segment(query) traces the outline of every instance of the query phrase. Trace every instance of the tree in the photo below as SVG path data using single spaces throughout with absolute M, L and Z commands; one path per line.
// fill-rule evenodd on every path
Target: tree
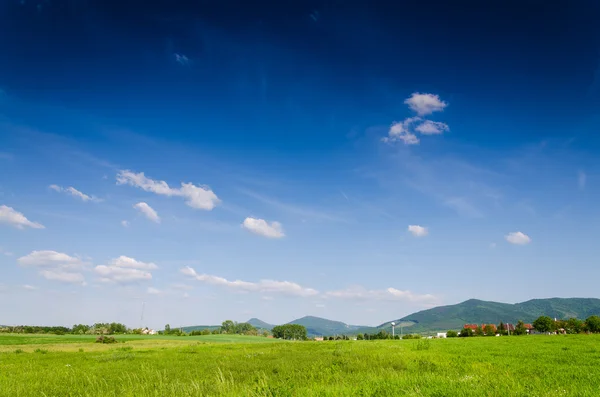
M 364 340 L 364 338 L 363 334 L 359 333 L 357 336 L 357 340 Z
M 506 335 L 507 333 L 507 326 L 502 322 L 500 322 L 497 329 L 497 333 L 501 335 Z
M 564 327 L 567 333 L 570 334 L 577 334 L 583 332 L 585 326 L 584 322 L 576 318 L 569 318 L 566 322 L 565 326 Z
M 585 326 L 587 331 L 593 333 L 600 333 L 600 317 L 595 315 L 591 315 L 593 316 L 588 317 L 585 322 Z
M 523 335 L 527 334 L 527 330 L 523 321 L 519 320 L 517 323 L 513 332 L 513 335 L 520 336 L 518 335 Z
M 171 328 L 169 324 L 166 324 L 164 328 L 164 333 L 167 335 L 171 333 Z
M 274 327 L 271 332 L 275 338 L 285 339 L 290 340 L 305 340 L 307 337 L 307 332 L 305 327 L 301 325 L 297 324 L 286 324 Z
M 227 320 L 223 322 L 221 328 L 221 332 L 224 333 L 230 334 L 235 333 L 236 323 L 235 323 L 231 320 Z
M 484 331 L 481 326 L 478 326 L 475 332 L 475 335 L 478 336 L 483 336 L 485 335 Z
M 495 336 L 496 332 L 496 327 L 491 324 L 486 324 L 483 330 L 486 336 Z
M 458 336 L 461 337 L 469 337 L 473 336 L 473 330 L 470 328 L 463 328 Z
M 538 332 L 545 333 L 549 332 L 554 330 L 554 323 L 552 319 L 550 317 L 546 316 L 540 316 L 533 322 L 533 326 Z
M 458 333 L 457 332 L 453 330 L 448 330 L 446 334 L 447 338 L 453 338 L 458 336 Z

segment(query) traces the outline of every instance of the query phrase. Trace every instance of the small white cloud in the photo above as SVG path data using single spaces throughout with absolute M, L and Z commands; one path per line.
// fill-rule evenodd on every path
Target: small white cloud
M 121 185 L 126 184 L 140 188 L 145 191 L 152 192 L 159 195 L 183 197 L 186 201 L 187 205 L 193 208 L 207 210 L 211 210 L 220 203 L 220 199 L 216 195 L 208 186 L 197 186 L 191 183 L 181 183 L 181 189 L 172 188 L 164 181 L 156 181 L 146 177 L 143 172 L 135 173 L 128 170 L 121 170 L 117 175 L 117 184 Z
M 449 126 L 445 123 L 426 120 L 424 122 L 418 125 L 415 129 L 418 132 L 424 135 L 432 135 L 441 134 L 445 132 L 449 131 Z
M 587 176 L 585 172 L 581 171 L 579 171 L 578 176 L 578 185 L 580 190 L 584 190 L 586 185 L 587 180 Z
M 147 294 L 154 295 L 159 295 L 163 292 L 160 290 L 152 287 L 148 287 L 147 290 Z
M 158 268 L 156 264 L 150 262 L 148 263 L 142 262 L 130 257 L 124 256 L 120 256 L 120 257 L 113 259 L 110 263 L 111 266 L 115 266 L 125 268 L 130 268 L 144 270 L 153 270 Z
M 410 109 L 416 112 L 420 116 L 428 115 L 434 112 L 443 111 L 448 105 L 446 102 L 442 101 L 438 95 L 426 93 L 421 94 L 417 92 L 412 94 L 409 98 L 403 102 L 408 105 Z
M 268 238 L 281 238 L 285 236 L 283 231 L 282 226 L 279 222 L 272 222 L 269 224 L 266 220 L 249 217 L 244 220 L 242 227 L 251 232 Z
M 160 223 L 160 218 L 155 210 L 146 203 L 144 202 L 140 202 L 132 206 L 146 216 L 148 219 L 156 223 Z
M 136 260 L 136 259 L 124 256 L 119 257 L 111 260 L 108 265 L 99 265 L 94 268 L 94 272 L 100 277 L 100 281 L 123 284 L 133 283 L 143 281 L 147 281 L 152 279 L 152 275 L 150 271 L 158 268 L 154 263 L 147 263 Z
M 505 236 L 506 241 L 507 241 L 512 244 L 519 245 L 525 245 L 530 243 L 531 242 L 531 238 L 527 235 L 519 231 L 515 232 L 512 232 Z
M 38 267 L 49 268 L 51 267 L 63 269 L 82 269 L 87 263 L 79 258 L 55 251 L 49 250 L 43 250 L 41 251 L 33 251 L 28 255 L 18 258 L 17 261 L 21 266 L 28 267 Z
M 15 227 L 19 229 L 23 229 L 27 227 L 38 229 L 44 229 L 45 227 L 39 223 L 30 221 L 21 213 L 10 207 L 1 204 L 0 209 L 0 223 L 8 224 Z
M 64 271 L 59 269 L 52 269 L 48 270 L 42 270 L 40 273 L 41 276 L 47 279 L 52 281 L 56 281 L 64 283 L 75 284 L 86 285 L 84 276 L 81 273 Z
M 370 300 L 393 301 L 399 301 L 420 302 L 424 303 L 428 302 L 432 302 L 436 300 L 436 296 L 429 294 L 416 294 L 407 290 L 399 290 L 391 287 L 383 290 L 368 290 L 360 285 L 343 290 L 331 291 L 325 293 L 325 296 L 335 298 L 353 300 Z
M 122 220 L 121 223 L 122 226 L 126 228 L 130 226 L 130 222 L 126 220 Z
M 102 200 L 94 196 L 90 196 L 72 187 L 63 188 L 63 187 L 54 184 L 49 186 L 49 189 L 59 192 L 63 192 L 68 194 L 76 198 L 78 198 L 85 202 L 91 201 L 92 202 L 101 202 Z
M 37 290 L 38 288 L 34 286 L 26 284 L 22 286 L 24 288 L 22 289 L 31 290 Z
M 198 274 L 192 267 L 181 268 L 181 273 L 191 277 L 198 281 L 209 284 L 225 287 L 243 292 L 279 293 L 284 294 L 304 297 L 318 295 L 318 291 L 311 288 L 306 288 L 295 283 L 286 281 L 264 280 L 257 282 L 250 282 L 238 280 L 232 281 L 216 276 L 204 274 Z
M 410 117 L 401 122 L 394 122 L 390 127 L 388 132 L 388 136 L 381 140 L 387 143 L 391 143 L 401 141 L 406 145 L 414 145 L 420 142 L 416 135 L 412 131 L 412 125 L 417 122 L 421 120 L 419 117 Z
M 417 237 L 424 237 L 428 235 L 428 229 L 425 227 L 417 225 L 409 225 L 407 230 L 414 236 Z
M 100 281 L 104 282 L 123 283 L 121 284 L 132 283 L 142 281 L 147 281 L 152 279 L 152 274 L 143 270 L 111 266 L 99 265 L 94 268 L 94 272 L 100 277 Z

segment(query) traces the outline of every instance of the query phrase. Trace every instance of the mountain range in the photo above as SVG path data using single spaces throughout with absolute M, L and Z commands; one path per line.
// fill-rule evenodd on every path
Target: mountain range
M 338 334 L 353 335 L 360 333 L 374 333 L 384 330 L 391 332 L 391 322 L 395 322 L 397 331 L 401 328 L 400 332 L 409 333 L 430 333 L 438 331 L 459 330 L 467 323 L 481 324 L 486 323 L 515 323 L 520 320 L 530 323 L 540 316 L 545 315 L 555 318 L 566 319 L 572 317 L 584 319 L 592 315 L 600 315 L 600 299 L 590 298 L 551 298 L 547 299 L 535 299 L 520 303 L 512 304 L 471 299 L 455 305 L 441 306 L 417 312 L 399 319 L 389 321 L 375 327 L 366 326 L 350 325 L 340 322 L 312 316 L 301 317 L 286 324 L 299 324 L 305 326 L 309 336 L 334 335 Z M 260 329 L 270 330 L 275 326 L 253 317 L 247 322 Z M 186 330 L 212 328 L 217 326 L 196 326 L 183 328 Z

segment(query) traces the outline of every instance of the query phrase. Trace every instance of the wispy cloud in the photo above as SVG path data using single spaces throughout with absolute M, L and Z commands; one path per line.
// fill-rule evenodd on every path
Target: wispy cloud
M 189 66 L 190 62 L 190 60 L 185 54 L 175 53 L 174 55 L 175 61 L 179 64 L 183 66 Z
M 98 275 L 101 282 L 121 284 L 128 284 L 152 280 L 152 274 L 149 270 L 157 269 L 157 266 L 153 263 L 147 263 L 139 261 L 135 259 L 124 256 L 121 256 L 110 261 L 108 265 L 99 265 L 94 268 L 94 272 Z
M 186 200 L 186 204 L 191 207 L 196 209 L 211 210 L 220 203 L 220 200 L 214 192 L 207 186 L 197 186 L 191 183 L 181 183 L 181 188 L 172 188 L 164 181 L 157 181 L 146 177 L 143 172 L 135 173 L 128 170 L 121 170 L 117 175 L 117 184 L 122 185 L 130 185 L 140 188 L 145 191 L 154 193 L 160 195 L 182 197 Z
M 278 293 L 289 295 L 305 297 L 319 295 L 315 289 L 303 287 L 298 284 L 289 281 L 261 280 L 257 282 L 251 282 L 238 280 L 232 281 L 217 276 L 205 274 L 198 274 L 192 267 L 186 267 L 181 269 L 181 273 L 200 282 L 225 287 L 242 292 Z
M 587 180 L 587 176 L 585 172 L 579 170 L 577 182 L 578 180 L 578 186 L 580 190 L 584 190 L 586 186 Z
M 126 220 L 122 220 L 121 223 L 122 226 L 126 228 L 130 226 L 130 222 Z
M 416 294 L 408 290 L 400 290 L 391 287 L 386 289 L 378 290 L 369 290 L 361 286 L 357 286 L 346 289 L 326 292 L 325 297 L 353 300 L 364 300 L 387 301 L 401 301 L 427 303 L 433 302 L 437 299 L 434 295 L 428 294 Z
M 309 219 L 323 221 L 343 222 L 347 223 L 349 219 L 331 213 L 301 206 L 284 203 L 279 201 L 245 189 L 238 189 L 241 193 L 253 198 L 256 200 L 268 205 L 272 208 L 295 215 L 303 219 Z
M 273 222 L 269 223 L 262 219 L 258 219 L 249 217 L 244 220 L 242 227 L 251 232 L 258 235 L 269 238 L 274 238 L 276 239 L 284 237 L 285 235 L 283 231 L 282 226 L 279 222 Z
M 103 200 L 94 196 L 90 196 L 72 187 L 63 188 L 63 187 L 54 184 L 49 186 L 50 189 L 59 192 L 63 192 L 72 196 L 80 199 L 85 202 L 91 201 L 92 202 L 100 202 Z
M 15 227 L 19 229 L 23 229 L 27 227 L 37 229 L 42 229 L 46 228 L 41 224 L 36 222 L 29 221 L 22 213 L 17 211 L 11 207 L 0 205 L 0 223 L 8 224 Z
M 139 211 L 145 216 L 145 217 L 152 221 L 156 223 L 160 223 L 160 218 L 157 213 L 151 206 L 144 202 L 139 202 L 132 207 Z

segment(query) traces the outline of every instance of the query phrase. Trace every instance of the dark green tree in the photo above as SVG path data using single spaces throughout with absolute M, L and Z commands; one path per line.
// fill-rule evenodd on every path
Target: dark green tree
M 595 333 L 600 333 L 600 317 L 595 315 L 591 315 L 593 316 L 588 317 L 585 322 L 585 327 L 588 332 Z
M 227 320 L 222 323 L 221 330 L 222 333 L 232 334 L 235 333 L 236 327 L 236 323 L 235 323 L 231 320 Z
M 169 324 L 166 324 L 164 328 L 164 333 L 167 335 L 171 333 L 171 328 Z
M 478 336 L 484 336 L 485 334 L 485 333 L 481 326 L 478 326 L 475 332 L 475 335 Z
M 357 336 L 357 340 L 364 340 L 364 338 L 363 334 L 359 333 Z
M 473 335 L 474 334 L 472 329 L 470 328 L 463 328 L 459 334 L 459 337 L 472 337 Z
M 538 332 L 545 333 L 550 332 L 554 330 L 554 322 L 551 317 L 545 316 L 540 316 L 533 322 L 533 326 Z
M 568 334 L 577 334 L 583 332 L 585 326 L 584 322 L 576 318 L 569 318 L 566 322 L 565 329 Z
M 490 324 L 486 324 L 484 328 L 484 332 L 486 336 L 495 336 L 496 332 L 496 330 L 494 326 Z
M 458 333 L 457 332 L 453 330 L 449 330 L 450 331 L 447 331 L 446 335 L 449 339 L 450 338 L 458 337 Z
M 307 331 L 305 327 L 301 325 L 297 324 L 286 324 L 274 327 L 271 332 L 275 338 L 285 339 L 290 340 L 307 340 Z

